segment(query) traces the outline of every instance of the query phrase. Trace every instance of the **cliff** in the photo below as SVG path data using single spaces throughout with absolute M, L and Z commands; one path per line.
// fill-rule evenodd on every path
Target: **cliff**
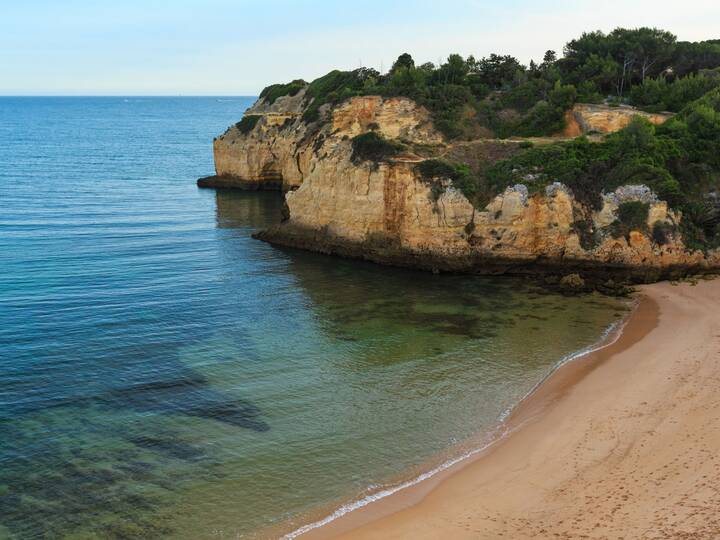
M 481 164 L 519 152 L 523 141 L 480 140 L 458 143 L 448 142 L 434 127 L 428 112 L 408 98 L 352 97 L 333 107 L 327 105 L 320 111 L 325 121 L 309 123 L 303 120 L 304 90 L 293 96 L 280 97 L 270 104 L 261 98 L 245 115 L 255 117 L 253 127 L 245 133 L 236 125 L 214 141 L 217 177 L 199 181 L 203 184 L 287 190 L 285 219 L 257 236 L 274 243 L 390 264 L 437 270 L 473 272 L 534 272 L 540 270 L 565 273 L 577 271 L 604 276 L 615 274 L 638 281 L 649 281 L 689 271 L 705 271 L 720 266 L 720 254 L 687 249 L 679 232 L 682 217 L 644 185 L 624 185 L 602 196 L 601 208 L 589 209 L 565 185 L 556 182 L 541 189 L 533 189 L 532 179 L 507 188 L 479 205 L 470 201 L 450 178 L 423 178 L 417 165 L 429 157 L 474 159 Z M 575 121 L 570 126 L 577 132 L 611 132 L 627 125 L 636 110 L 579 105 L 570 112 Z M 379 162 L 359 160 L 353 153 L 353 137 L 370 131 L 403 144 L 403 151 Z M 641 203 L 647 212 L 644 222 L 618 234 L 619 207 L 628 202 Z M 663 122 L 665 115 L 648 115 L 653 123 Z
M 443 139 L 433 128 L 428 113 L 416 106 L 414 102 L 405 98 L 357 97 L 332 109 L 330 122 L 321 126 L 305 123 L 302 118 L 305 90 L 293 96 L 283 96 L 270 105 L 261 99 L 245 112 L 245 118 L 258 118 L 253 128 L 247 133 L 242 133 L 239 122 L 213 141 L 216 176 L 201 180 L 200 186 L 239 187 L 247 189 L 290 189 L 299 187 L 307 176 L 321 161 L 321 150 L 327 152 L 338 143 L 374 128 L 388 138 L 439 144 Z
M 313 149 L 319 142 L 328 138 L 352 137 L 375 128 L 386 137 L 420 144 L 443 145 L 443 136 L 433 128 L 429 113 L 407 98 L 382 98 L 378 96 L 356 97 L 328 111 L 327 105 L 323 113 L 330 114 L 331 122 L 321 127 L 303 121 L 302 116 L 306 103 L 304 89 L 295 95 L 280 97 L 271 104 L 261 98 L 244 113 L 245 119 L 257 119 L 249 131 L 243 133 L 240 122 L 215 139 L 213 144 L 216 175 L 201 180 L 200 185 L 204 187 L 235 187 L 249 189 L 289 190 L 300 186 L 311 165 Z M 627 126 L 634 116 L 641 116 L 656 124 L 664 123 L 671 115 L 646 113 L 630 107 L 612 107 L 601 105 L 577 104 L 565 114 L 566 129 L 552 140 L 575 137 L 585 134 L 605 134 L 617 131 Z M 495 139 L 478 139 L 487 144 L 501 145 L 502 141 Z M 535 143 L 552 142 L 546 138 L 531 138 Z

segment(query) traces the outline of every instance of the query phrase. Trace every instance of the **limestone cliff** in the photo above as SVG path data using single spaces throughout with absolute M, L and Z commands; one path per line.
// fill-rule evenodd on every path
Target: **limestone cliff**
M 245 118 L 258 116 L 256 124 L 247 132 L 241 131 L 241 122 L 231 127 L 224 133 L 213 141 L 216 177 L 204 180 L 206 184 L 253 189 L 277 189 L 300 185 L 303 177 L 303 167 L 307 166 L 303 156 L 307 148 L 306 125 L 299 121 L 304 91 L 294 96 L 284 96 L 271 105 L 267 105 L 264 100 L 260 100 L 245 112 Z
M 458 191 L 449 186 L 436 200 L 428 184 L 418 178 L 411 163 L 384 163 L 377 168 L 353 166 L 350 161 L 336 154 L 298 189 L 287 194 L 289 219 L 262 234 L 262 238 L 279 243 L 349 256 L 359 256 L 379 262 L 441 270 L 481 272 L 524 272 L 539 269 L 570 271 L 576 269 L 606 273 L 613 271 L 638 280 L 651 280 L 690 268 L 700 271 L 720 264 L 717 252 L 708 257 L 701 252 L 687 252 L 678 233 L 671 234 L 661 245 L 646 232 L 634 231 L 616 239 L 609 231 L 620 203 L 634 200 L 649 201 L 647 231 L 662 223 L 674 230 L 680 218 L 642 186 L 628 186 L 605 196 L 602 210 L 591 215 L 598 239 L 595 246 L 584 249 L 577 226 L 578 218 L 584 211 L 563 184 L 553 184 L 540 193 L 531 196 L 524 185 L 513 186 L 497 196 L 482 210 L 477 209 Z
M 320 149 L 325 140 L 335 141 L 355 136 L 374 127 L 386 137 L 437 144 L 443 140 L 433 128 L 428 113 L 406 98 L 357 97 L 340 104 L 331 111 L 331 121 L 321 126 L 304 122 L 301 117 L 304 101 L 304 90 L 293 96 L 280 97 L 270 106 L 262 99 L 245 112 L 245 117 L 257 117 L 257 122 L 249 132 L 243 134 L 238 123 L 214 140 L 214 152 L 216 176 L 204 180 L 201 185 L 240 187 L 251 189 L 291 189 L 299 186 L 311 170 L 319 163 Z
M 307 123 L 301 118 L 304 99 L 303 93 L 278 99 L 271 105 L 261 100 L 245 114 L 259 117 L 247 134 L 234 126 L 215 141 L 216 178 L 207 182 L 211 185 L 234 185 L 257 188 L 284 188 L 287 206 L 285 221 L 260 234 L 260 238 L 274 243 L 372 260 L 377 262 L 438 270 L 481 272 L 523 272 L 544 269 L 606 273 L 611 270 L 638 280 L 653 280 L 679 271 L 711 269 L 720 266 L 720 254 L 686 250 L 677 227 L 682 218 L 643 186 L 625 186 L 603 196 L 602 209 L 593 212 L 579 204 L 570 190 L 558 182 L 531 194 L 526 185 L 518 184 L 493 197 L 487 205 L 477 209 L 448 179 L 426 180 L 416 170 L 424 149 L 435 155 L 447 156 L 460 151 L 476 153 L 482 145 L 516 149 L 519 142 L 481 141 L 451 145 L 434 129 L 428 112 L 407 98 L 355 97 L 323 111 L 325 122 Z M 407 151 L 379 163 L 353 160 L 352 137 L 371 130 L 405 143 Z M 626 125 L 631 117 L 625 109 L 579 109 L 572 111 L 579 131 L 613 131 Z M 635 200 L 648 204 L 647 226 L 623 235 L 612 234 L 619 204 Z M 664 231 L 661 239 L 652 233 L 659 228 Z M 658 114 L 649 120 L 659 123 L 663 118 Z

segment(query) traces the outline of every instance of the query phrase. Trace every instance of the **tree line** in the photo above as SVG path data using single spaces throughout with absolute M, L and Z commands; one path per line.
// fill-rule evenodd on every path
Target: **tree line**
M 624 29 L 618 28 L 607 34 L 599 31 L 585 33 L 566 44 L 560 59 L 555 51 L 547 50 L 541 62 L 531 61 L 527 66 L 511 55 L 491 54 L 481 59 L 452 54 L 441 64 L 426 63 L 417 65 L 409 53 L 401 54 L 386 74 L 371 68 L 361 68 L 351 71 L 333 71 L 309 84 L 299 80 L 283 85 L 271 85 L 260 94 L 271 100 L 306 88 L 308 104 L 304 117 L 307 121 L 318 121 L 322 105 L 341 101 L 356 95 L 406 96 L 413 99 L 430 110 L 437 128 L 450 138 L 474 138 L 482 136 L 539 136 L 553 134 L 563 129 L 563 113 L 577 101 L 595 103 L 604 101 L 610 104 L 630 103 L 651 111 L 668 110 L 676 111 L 720 84 L 720 40 L 697 42 L 680 42 L 671 32 L 653 28 Z

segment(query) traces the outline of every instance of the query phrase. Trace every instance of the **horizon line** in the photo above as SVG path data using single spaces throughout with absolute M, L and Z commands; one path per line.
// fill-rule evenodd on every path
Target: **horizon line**
M 0 94 L 0 99 L 3 98 L 182 98 L 213 97 L 220 98 L 224 97 L 233 98 L 257 98 L 260 94 L 167 94 Z
M 0 97 L 256 97 L 260 94 L 4 94 L 0 93 Z

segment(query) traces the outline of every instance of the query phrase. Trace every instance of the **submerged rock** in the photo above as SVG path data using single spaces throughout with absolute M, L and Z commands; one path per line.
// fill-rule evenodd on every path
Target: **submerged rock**
M 577 273 L 573 273 L 562 277 L 559 282 L 559 288 L 565 292 L 571 292 L 575 293 L 580 292 L 584 290 L 586 286 L 585 280 Z

